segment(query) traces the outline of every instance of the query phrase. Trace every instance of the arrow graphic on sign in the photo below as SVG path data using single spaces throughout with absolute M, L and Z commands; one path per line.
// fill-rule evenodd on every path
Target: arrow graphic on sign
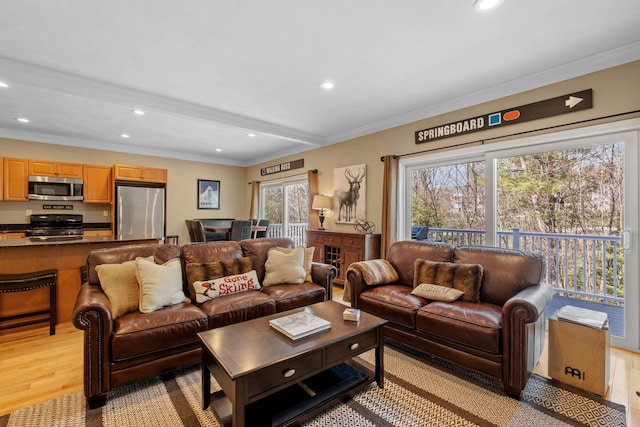
M 579 103 L 583 101 L 583 98 L 576 97 L 572 96 L 569 96 L 569 99 L 565 100 L 565 106 L 567 106 L 570 108 L 572 108 Z

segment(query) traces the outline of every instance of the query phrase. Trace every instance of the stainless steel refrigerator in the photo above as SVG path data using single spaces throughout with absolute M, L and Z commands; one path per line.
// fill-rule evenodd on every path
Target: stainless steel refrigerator
M 139 185 L 128 183 L 116 183 L 116 205 L 115 209 L 116 217 L 116 234 L 118 237 L 136 235 L 143 235 L 146 237 L 154 237 L 163 238 L 165 234 L 165 188 L 161 186 L 145 185 Z

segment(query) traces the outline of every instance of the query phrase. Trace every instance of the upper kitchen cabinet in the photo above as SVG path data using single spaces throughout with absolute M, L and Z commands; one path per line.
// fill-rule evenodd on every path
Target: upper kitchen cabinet
M 112 168 L 109 166 L 84 165 L 84 181 L 83 190 L 85 203 L 112 203 Z
M 9 158 L 4 158 L 3 163 L 3 200 L 8 201 L 28 201 L 28 180 L 29 162 L 27 159 Z
M 114 167 L 114 180 L 140 181 L 143 182 L 166 183 L 167 179 L 167 170 L 165 169 L 143 167 L 139 166 L 135 166 L 116 164 Z
M 29 160 L 29 176 L 47 176 L 58 177 L 79 178 L 83 178 L 83 165 L 81 164 L 57 162 L 33 160 Z

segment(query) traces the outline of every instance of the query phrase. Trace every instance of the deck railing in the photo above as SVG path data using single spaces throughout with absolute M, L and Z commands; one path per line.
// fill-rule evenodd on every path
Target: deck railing
M 267 237 L 283 237 L 285 236 L 293 239 L 295 246 L 306 246 L 306 231 L 308 227 L 308 223 L 289 223 L 286 229 L 286 234 L 283 224 L 270 224 L 267 233 Z
M 498 231 L 498 246 L 537 253 L 543 256 L 546 266 L 545 281 L 553 286 L 558 295 L 571 296 L 609 304 L 624 305 L 624 278 L 622 265 L 623 251 L 620 236 L 585 235 L 523 232 L 518 229 L 507 231 Z M 481 230 L 430 228 L 428 238 L 457 245 L 486 246 L 485 232 Z

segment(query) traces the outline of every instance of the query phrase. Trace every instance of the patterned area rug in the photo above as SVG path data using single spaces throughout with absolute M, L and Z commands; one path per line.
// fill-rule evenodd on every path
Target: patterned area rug
M 351 400 L 337 405 L 303 424 L 314 427 L 337 426 L 555 426 L 625 426 L 626 415 L 624 406 L 601 400 L 595 396 L 568 389 L 551 380 L 534 375 L 528 383 L 520 401 L 507 397 L 498 382 L 437 361 L 415 356 L 393 347 L 385 346 L 385 388 L 380 390 L 374 382 Z M 221 426 L 220 421 L 212 410 L 201 411 L 199 366 L 189 368 L 120 388 L 109 395 L 106 407 L 86 411 L 83 393 L 77 392 L 0 417 L 0 427 L 59 426 L 115 427 L 168 426 Z M 373 368 L 374 354 L 371 350 L 354 360 L 363 366 Z M 212 392 L 220 388 L 212 381 Z

